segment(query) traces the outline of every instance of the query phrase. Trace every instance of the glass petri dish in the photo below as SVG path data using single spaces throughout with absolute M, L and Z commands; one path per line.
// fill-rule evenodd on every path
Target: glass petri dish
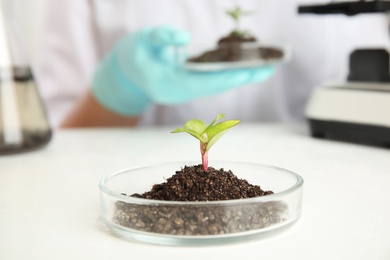
M 277 167 L 245 162 L 212 162 L 208 164 L 216 169 L 231 170 L 238 178 L 243 179 L 254 185 L 258 185 L 264 190 L 272 190 L 274 194 L 254 198 L 218 201 L 188 202 L 151 200 L 127 196 L 126 194 L 142 193 L 150 190 L 152 186 L 163 182 L 185 166 L 194 165 L 190 162 L 172 162 L 132 168 L 117 172 L 104 178 L 100 182 L 101 210 L 101 218 L 105 226 L 116 235 L 127 239 L 162 245 L 208 245 L 242 241 L 275 235 L 281 232 L 295 223 L 301 216 L 303 179 L 296 173 Z
M 265 66 L 275 66 L 289 61 L 291 57 L 291 53 L 290 49 L 286 44 L 274 43 L 267 43 L 243 43 L 234 47 L 217 46 L 209 44 L 191 44 L 184 47 L 179 51 L 182 62 L 182 67 L 188 70 L 200 72 L 208 72 L 226 70 L 248 68 L 253 68 Z

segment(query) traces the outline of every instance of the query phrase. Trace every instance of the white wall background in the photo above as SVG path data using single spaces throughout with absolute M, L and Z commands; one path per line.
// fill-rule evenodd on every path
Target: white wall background
M 31 62 L 34 63 L 36 58 L 39 42 L 42 30 L 42 26 L 44 21 L 45 9 L 47 0 L 12 0 L 15 4 L 16 10 L 20 23 L 21 29 L 24 34 L 28 49 L 30 57 Z

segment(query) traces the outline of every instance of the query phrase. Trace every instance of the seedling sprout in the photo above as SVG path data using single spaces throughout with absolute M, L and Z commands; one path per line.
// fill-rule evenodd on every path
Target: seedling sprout
M 227 130 L 238 124 L 241 121 L 237 120 L 229 120 L 221 122 L 216 124 L 217 121 L 225 117 L 225 114 L 218 114 L 214 120 L 206 128 L 206 124 L 202 120 L 198 119 L 193 119 L 186 122 L 182 128 L 178 128 L 172 131 L 172 133 L 176 133 L 185 132 L 191 135 L 196 138 L 200 141 L 200 148 L 203 168 L 204 172 L 208 170 L 208 152 L 210 148 L 214 145 L 218 139 L 227 132 Z
M 235 24 L 235 27 L 231 33 L 231 35 L 242 36 L 244 36 L 248 34 L 248 32 L 240 30 L 240 21 L 241 17 L 245 15 L 249 15 L 253 13 L 252 11 L 244 11 L 239 7 L 238 6 L 232 9 L 226 10 L 226 14 L 228 14 L 233 20 Z

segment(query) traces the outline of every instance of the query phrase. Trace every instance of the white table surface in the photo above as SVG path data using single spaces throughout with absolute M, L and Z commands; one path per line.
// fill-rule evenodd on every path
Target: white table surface
M 50 144 L 43 149 L 29 153 L 0 157 L 0 260 L 15 259 L 183 259 L 246 259 L 250 257 L 257 259 L 314 259 L 318 260 L 341 259 L 390 259 L 390 150 L 386 149 L 339 142 L 313 139 L 307 135 L 305 127 L 300 128 L 271 125 L 250 125 L 240 124 L 224 136 L 210 151 L 210 160 L 230 160 L 254 162 L 273 165 L 294 171 L 304 177 L 303 209 L 301 218 L 295 225 L 281 233 L 270 237 L 232 244 L 200 247 L 178 247 L 151 245 L 122 239 L 113 235 L 105 229 L 99 219 L 99 192 L 98 183 L 101 178 L 116 171 L 131 167 L 152 163 L 199 159 L 198 141 L 186 134 L 171 134 L 172 127 L 139 130 L 131 129 L 62 130 L 56 131 Z

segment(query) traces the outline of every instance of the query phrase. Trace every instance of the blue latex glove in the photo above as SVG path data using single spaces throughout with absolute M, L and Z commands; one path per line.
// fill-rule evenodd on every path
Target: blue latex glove
M 200 97 L 220 93 L 230 89 L 255 82 L 263 81 L 270 77 L 274 71 L 273 67 L 267 67 L 251 69 L 239 69 L 217 72 L 192 72 L 179 67 L 173 52 L 169 52 L 170 46 L 179 46 L 188 44 L 191 37 L 187 32 L 168 27 L 158 27 L 145 29 L 134 33 L 129 34 L 120 40 L 101 63 L 94 75 L 92 86 L 92 92 L 97 101 L 110 110 L 123 115 L 139 115 L 153 102 L 161 104 L 176 104 Z

